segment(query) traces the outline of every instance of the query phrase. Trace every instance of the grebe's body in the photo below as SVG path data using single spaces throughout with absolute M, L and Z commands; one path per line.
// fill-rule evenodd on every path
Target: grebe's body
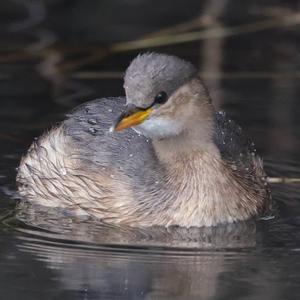
M 168 225 L 191 226 L 209 226 L 243 220 L 262 214 L 269 208 L 270 200 L 261 159 L 256 154 L 253 145 L 242 133 L 240 127 L 230 120 L 222 113 L 216 113 L 202 84 L 189 64 L 171 56 L 147 54 L 138 57 L 128 69 L 125 78 L 126 98 L 110 98 L 95 100 L 82 105 L 73 111 L 62 124 L 45 134 L 33 143 L 28 152 L 22 159 L 17 178 L 20 193 L 28 200 L 45 206 L 62 207 L 79 214 L 89 214 L 107 222 L 122 223 L 134 226 Z M 165 89 L 169 95 L 168 101 L 152 104 L 141 102 L 142 97 L 149 99 L 149 93 L 144 91 L 140 81 L 131 89 L 140 71 L 154 80 L 154 76 L 145 72 L 146 64 L 150 60 L 156 69 L 160 59 L 165 59 L 164 72 L 170 63 L 181 63 L 191 69 L 191 74 L 185 74 L 183 82 L 170 83 L 155 90 L 154 95 Z M 122 115 L 113 127 L 113 123 L 118 115 Z M 134 125 L 134 129 L 122 130 Z

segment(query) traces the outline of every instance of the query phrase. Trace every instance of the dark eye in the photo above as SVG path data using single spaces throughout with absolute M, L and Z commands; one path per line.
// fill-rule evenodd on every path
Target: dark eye
M 168 100 L 168 96 L 166 92 L 163 91 L 161 92 L 155 96 L 154 100 L 154 104 L 163 104 Z

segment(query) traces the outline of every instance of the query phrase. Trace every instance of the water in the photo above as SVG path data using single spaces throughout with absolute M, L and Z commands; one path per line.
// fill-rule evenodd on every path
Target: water
M 299 141 L 299 26 L 297 22 L 289 25 L 279 20 L 266 30 L 262 21 L 293 14 L 289 20 L 294 20 L 299 5 L 298 1 L 276 1 L 271 5 L 253 1 L 243 1 L 243 8 L 235 1 L 186 2 L 166 1 L 160 4 L 160 10 L 146 1 L 89 1 L 89 6 L 81 1 L 73 1 L 72 6 L 62 1 L 10 1 L 0 4 L 3 28 L 1 35 L 7 46 L 1 51 L 0 92 L 1 102 L 0 123 L 0 299 L 259 299 L 298 299 L 300 288 L 300 184 L 273 184 L 271 188 L 276 210 L 273 218 L 205 229 L 155 228 L 141 230 L 96 223 L 87 218 L 74 220 L 64 212 L 29 206 L 16 209 L 17 194 L 14 181 L 19 160 L 34 138 L 63 118 L 64 113 L 80 103 L 97 97 L 123 95 L 121 73 L 139 50 L 121 51 L 93 59 L 85 51 L 83 45 L 91 48 L 95 45 L 130 40 L 168 26 L 185 22 L 185 30 L 197 30 L 187 21 L 200 15 L 204 16 L 204 23 L 219 29 L 225 26 L 239 26 L 256 22 L 251 32 L 239 29 L 236 34 L 150 49 L 176 54 L 188 59 L 197 65 L 216 105 L 238 122 L 254 140 L 258 151 L 264 158 L 268 176 L 300 178 Z

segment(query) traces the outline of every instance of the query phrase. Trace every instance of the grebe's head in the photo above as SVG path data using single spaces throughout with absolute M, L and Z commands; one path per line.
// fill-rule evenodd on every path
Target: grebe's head
M 181 134 L 205 104 L 211 104 L 205 89 L 197 76 L 197 70 L 192 64 L 174 56 L 154 53 L 148 53 L 137 56 L 131 63 L 126 72 L 124 80 L 124 85 L 127 105 L 126 109 L 118 119 L 112 129 L 118 131 L 131 127 L 145 136 L 154 139 L 159 139 L 171 137 Z

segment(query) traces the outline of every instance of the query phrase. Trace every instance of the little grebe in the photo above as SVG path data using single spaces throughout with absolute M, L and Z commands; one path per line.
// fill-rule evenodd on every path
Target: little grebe
M 88 214 L 107 222 L 126 224 L 131 226 L 176 225 L 188 227 L 195 226 L 209 226 L 243 220 L 262 214 L 269 208 L 271 202 L 261 158 L 256 154 L 252 142 L 241 133 L 241 128 L 221 112 L 215 112 L 209 96 L 194 67 L 189 63 L 176 57 L 162 54 L 148 53 L 137 56 L 127 69 L 124 80 L 126 97 L 100 99 L 83 104 L 70 113 L 65 121 L 42 136 L 32 144 L 27 154 L 22 158 L 17 177 L 18 187 L 21 195 L 32 202 L 47 206 L 67 208 L 77 214 Z

